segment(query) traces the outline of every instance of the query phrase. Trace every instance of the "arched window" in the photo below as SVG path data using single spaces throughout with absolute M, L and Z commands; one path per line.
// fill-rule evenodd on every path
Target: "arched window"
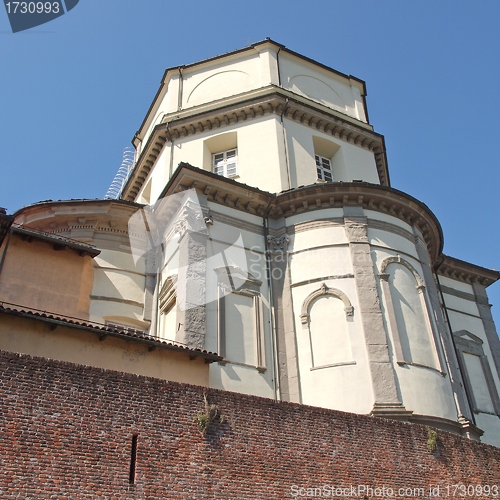
M 499 396 L 488 360 L 483 349 L 483 341 L 478 337 L 470 332 L 465 330 L 453 333 L 464 380 L 473 409 L 474 413 L 486 413 L 500 416 L 500 401 Z
M 399 256 L 386 258 L 382 263 L 380 276 L 385 299 L 389 325 L 391 330 L 396 361 L 400 364 L 414 364 L 433 368 L 442 371 L 432 327 L 429 317 L 424 282 L 418 273 L 408 261 Z
M 301 321 L 308 328 L 311 351 L 311 359 L 312 369 L 316 369 L 349 364 L 354 364 L 352 354 L 347 321 L 352 317 L 354 310 L 347 296 L 342 291 L 328 287 L 324 283 L 321 288 L 311 293 L 305 300 L 302 307 Z
M 254 367 L 261 372 L 266 371 L 263 311 L 260 287 L 262 283 L 249 273 L 235 266 L 228 266 L 215 269 L 218 279 L 219 296 L 218 301 L 218 321 L 219 339 L 218 352 L 228 362 Z M 234 283 L 238 283 L 237 288 Z

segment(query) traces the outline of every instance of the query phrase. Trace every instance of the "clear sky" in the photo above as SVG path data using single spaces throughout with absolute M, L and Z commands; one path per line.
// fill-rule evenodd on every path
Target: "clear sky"
M 26 205 L 46 199 L 103 198 L 120 164 L 123 151 L 140 125 L 157 90 L 165 68 L 193 62 L 243 47 L 268 37 L 295 51 L 367 82 L 369 118 L 376 131 L 385 136 L 392 186 L 408 193 L 427 204 L 443 224 L 446 254 L 487 267 L 500 269 L 500 239 L 498 218 L 500 145 L 499 132 L 500 93 L 496 87 L 500 79 L 500 2 L 496 0 L 310 0 L 306 2 L 269 0 L 246 2 L 221 0 L 176 2 L 169 0 L 81 0 L 73 10 L 51 22 L 21 33 L 11 33 L 5 9 L 0 4 L 0 204 L 10 213 Z M 488 288 L 497 324 L 500 329 L 500 283 Z

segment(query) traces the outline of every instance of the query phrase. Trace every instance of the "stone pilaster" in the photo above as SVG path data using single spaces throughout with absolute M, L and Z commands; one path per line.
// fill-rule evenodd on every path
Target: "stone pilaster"
M 491 312 L 491 304 L 489 304 L 486 289 L 484 286 L 476 282 L 472 283 L 478 309 L 489 345 L 491 351 L 493 356 L 493 364 L 497 371 L 499 378 L 500 376 L 500 341 L 495 326 Z
M 281 400 L 296 402 L 300 402 L 300 390 L 297 351 L 291 290 L 287 250 L 290 237 L 286 234 L 278 237 L 268 236 L 267 241 L 275 317 L 275 327 L 277 342 L 278 370 L 280 393 Z
M 344 225 L 349 244 L 358 297 L 361 318 L 364 331 L 374 398 L 374 407 L 372 413 L 375 415 L 404 418 L 411 413 L 406 411 L 400 400 L 397 389 L 396 377 L 390 358 L 388 343 L 379 296 L 373 261 L 371 255 L 367 231 L 367 219 L 364 215 L 362 207 L 344 207 Z
M 177 286 L 177 316 L 180 327 L 176 334 L 176 340 L 192 348 L 205 349 L 206 325 L 206 281 L 208 233 L 204 221 L 203 213 L 200 206 L 195 204 L 187 204 L 182 208 L 175 224 L 175 231 L 180 235 L 179 244 L 179 266 Z
M 466 395 L 464 390 L 464 386 L 455 349 L 453 344 L 452 333 L 447 326 L 447 323 L 443 313 L 442 306 L 433 272 L 431 266 L 431 262 L 428 250 L 416 227 L 414 225 L 413 230 L 415 237 L 416 250 L 422 267 L 424 281 L 426 285 L 427 294 L 429 299 L 429 307 L 432 312 L 435 319 L 435 326 L 437 330 L 434 336 L 443 349 L 443 353 L 437 353 L 441 356 L 444 355 L 446 366 L 449 373 L 450 381 L 457 409 L 457 417 L 463 421 L 464 425 L 468 425 L 472 417 Z

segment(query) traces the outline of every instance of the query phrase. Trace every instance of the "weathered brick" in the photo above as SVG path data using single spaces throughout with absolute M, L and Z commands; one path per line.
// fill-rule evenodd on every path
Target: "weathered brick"
M 427 447 L 427 429 L 421 426 L 214 390 L 207 391 L 209 401 L 217 405 L 226 420 L 213 424 L 206 436 L 201 435 L 193 420 L 203 408 L 203 388 L 0 351 L 1 378 L 0 399 L 2 408 L 0 488 L 2 499 L 26 498 L 105 499 L 271 499 L 302 498 L 297 493 L 315 493 L 310 488 L 322 488 L 323 498 L 334 487 L 374 488 L 360 497 L 380 498 L 381 488 L 391 488 L 397 498 L 399 488 L 424 488 L 425 497 L 429 497 L 431 487 L 439 486 L 442 499 L 454 484 L 500 487 L 500 449 L 438 430 L 438 450 L 431 454 Z M 136 485 L 129 484 L 132 437 L 137 434 Z

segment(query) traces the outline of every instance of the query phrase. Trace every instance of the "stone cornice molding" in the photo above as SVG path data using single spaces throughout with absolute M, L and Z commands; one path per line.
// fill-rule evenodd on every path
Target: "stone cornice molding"
M 436 217 L 426 205 L 407 194 L 390 187 L 362 182 L 355 182 L 351 183 L 335 183 L 315 184 L 276 195 L 276 217 L 284 216 L 288 217 L 308 211 L 329 208 L 339 208 L 347 205 L 360 206 L 367 210 L 376 211 L 396 217 L 419 230 L 429 250 L 431 257 L 435 262 L 441 253 L 443 242 L 442 229 Z
M 321 209 L 340 208 L 347 205 L 360 206 L 367 210 L 376 211 L 396 217 L 417 228 L 422 235 L 433 261 L 436 262 L 442 251 L 443 239 L 441 226 L 435 216 L 426 205 L 405 193 L 390 187 L 362 182 L 344 183 L 318 183 L 277 194 L 270 193 L 240 183 L 186 164 L 181 163 L 162 194 L 164 196 L 192 188 L 196 189 L 210 201 L 259 216 L 267 214 L 272 218 L 290 217 L 302 213 Z
M 156 125 L 138 159 L 133 171 L 122 192 L 122 199 L 132 201 L 136 198 L 162 150 L 165 144 L 186 137 L 235 125 L 239 123 L 272 114 L 279 115 L 283 113 L 284 117 L 297 122 L 341 140 L 373 152 L 377 167 L 379 178 L 382 185 L 390 185 L 384 139 L 380 134 L 375 133 L 370 125 L 284 89 L 274 86 L 269 87 L 237 96 L 216 101 L 218 107 L 199 106 L 165 116 L 160 124 Z
M 454 258 L 449 256 L 443 255 L 440 263 L 436 265 L 435 269 L 438 274 L 445 277 L 470 284 L 473 283 L 478 283 L 486 287 L 500 279 L 500 271 L 489 269 Z
M 130 238 L 142 238 L 142 235 L 129 234 L 128 221 L 133 214 L 144 206 L 139 204 L 118 200 L 67 200 L 69 201 L 46 202 L 38 203 L 19 210 L 15 215 L 18 226 L 25 229 L 39 231 L 55 236 L 60 235 L 79 241 L 92 242 L 96 234 L 100 234 L 99 248 L 115 247 L 117 249 L 130 244 Z

